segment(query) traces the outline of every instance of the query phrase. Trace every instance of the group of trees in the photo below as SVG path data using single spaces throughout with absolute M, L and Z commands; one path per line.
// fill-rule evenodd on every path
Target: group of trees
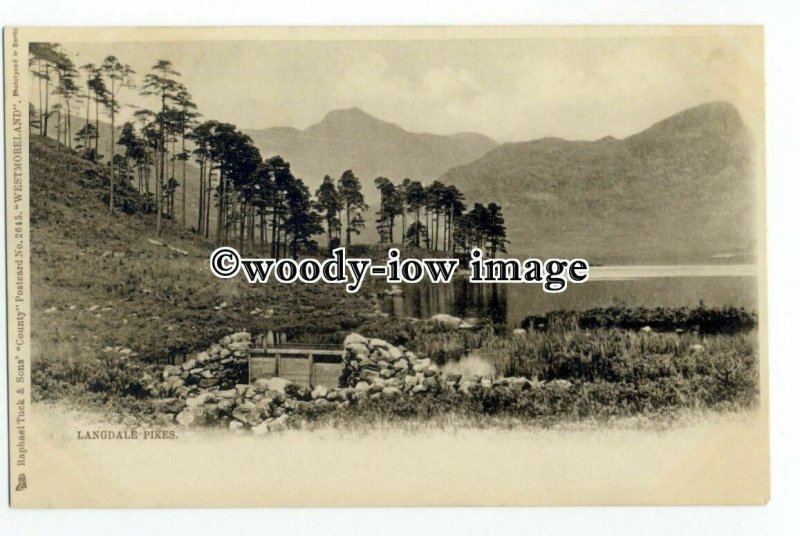
M 156 104 L 152 109 L 130 106 L 136 110 L 119 128 L 116 123 L 122 107 L 122 97 L 137 90 L 133 68 L 110 55 L 99 66 L 91 63 L 80 67 L 86 83 L 78 84 L 80 72 L 56 43 L 31 43 L 29 60 L 32 74 L 38 82 L 38 108 L 31 102 L 31 125 L 43 136 L 48 136 L 51 116 L 56 116 L 56 146 L 78 150 L 87 159 L 106 162 L 110 168 L 109 211 L 115 211 L 115 190 L 128 185 L 137 189 L 145 200 L 145 206 L 156 214 L 156 232 L 160 234 L 165 218 L 176 222 L 175 192 L 180 190 L 180 228 L 187 231 L 186 202 L 187 161 L 194 159 L 198 166 L 197 213 L 192 230 L 221 244 L 237 241 L 241 250 L 246 245 L 265 254 L 268 244 L 271 257 L 297 256 L 299 251 L 316 249 L 315 236 L 326 233 L 328 249 L 352 243 L 353 234 L 359 234 L 365 228 L 366 205 L 360 179 L 349 169 L 335 181 L 327 175 L 313 197 L 301 178 L 293 176 L 290 165 L 279 156 L 264 159 L 250 138 L 233 125 L 212 120 L 200 121 L 195 103 L 170 60 L 157 60 L 138 86 L 138 94 Z M 407 178 L 398 184 L 379 176 L 374 182 L 380 194 L 376 226 L 381 243 L 397 244 L 395 229 L 399 223 L 399 243 L 415 247 L 458 253 L 473 247 L 486 248 L 492 257 L 506 249 L 505 227 L 500 207 L 493 203 L 467 211 L 460 190 L 434 180 L 429 186 Z M 107 158 L 100 154 L 100 109 L 111 119 Z M 72 136 L 72 112 L 82 104 L 86 110 L 84 125 Z
M 400 217 L 402 243 L 437 251 L 441 250 L 453 253 L 465 252 L 474 247 L 487 249 L 493 258 L 498 252 L 505 252 L 506 231 L 501 209 L 497 204 L 491 203 L 487 207 L 477 202 L 469 212 L 464 202 L 464 196 L 456 186 L 444 184 L 437 179 L 427 186 L 407 178 L 397 185 L 384 177 L 379 177 L 374 181 L 380 193 L 380 207 L 377 213 L 377 228 L 381 243 L 394 243 L 394 231 L 396 220 Z M 406 229 L 406 214 L 413 214 L 415 221 Z

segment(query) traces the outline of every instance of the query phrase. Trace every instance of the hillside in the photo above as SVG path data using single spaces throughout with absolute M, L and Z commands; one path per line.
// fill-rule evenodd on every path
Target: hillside
M 108 183 L 105 167 L 93 164 L 64 149 L 56 150 L 54 141 L 33 136 L 30 147 L 31 241 L 32 338 L 34 363 L 44 358 L 70 362 L 105 356 L 104 347 L 127 346 L 145 359 L 157 359 L 203 347 L 225 334 L 245 329 L 261 334 L 269 329 L 286 332 L 293 340 L 339 342 L 347 330 L 364 322 L 363 312 L 372 310 L 369 291 L 348 295 L 341 286 L 319 285 L 248 285 L 243 278 L 220 280 L 208 271 L 208 255 L 215 245 L 189 234 L 182 238 L 177 224 L 167 221 L 161 237 L 156 236 L 154 216 L 135 212 L 139 196 L 131 189 L 116 192 L 117 201 L 128 206 L 128 213 L 117 211 L 111 216 L 106 203 Z M 188 252 L 186 256 L 148 241 L 153 238 Z M 307 318 L 315 318 L 312 327 Z
M 371 186 L 374 178 L 384 176 L 396 181 L 409 177 L 427 182 L 439 176 L 451 167 L 475 160 L 497 145 L 493 140 L 480 134 L 462 133 L 446 136 L 410 132 L 395 124 L 380 120 L 357 108 L 332 110 L 319 122 L 303 130 L 285 127 L 245 131 L 264 155 L 278 154 L 291 162 L 295 174 L 303 178 L 313 191 L 327 174 L 337 179 L 346 169 L 351 169 L 370 187 L 364 189 L 368 202 L 376 200 L 377 193 Z
M 533 254 L 537 256 L 581 256 L 610 263 L 707 262 L 713 255 L 752 254 L 755 238 L 756 187 L 751 136 L 733 105 L 721 102 L 704 104 L 678 113 L 633 136 L 620 140 L 609 137 L 594 141 L 570 141 L 553 138 L 501 145 L 474 162 L 453 168 L 442 175 L 441 180 L 458 185 L 470 202 L 497 200 L 505 212 L 512 252 Z

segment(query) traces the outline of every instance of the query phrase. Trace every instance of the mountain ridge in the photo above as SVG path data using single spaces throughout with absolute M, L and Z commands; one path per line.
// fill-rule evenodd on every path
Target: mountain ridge
M 553 137 L 499 145 L 475 161 L 449 169 L 439 179 L 460 187 L 469 202 L 498 201 L 506 216 L 513 251 L 560 256 L 584 256 L 611 262 L 683 261 L 735 249 L 752 249 L 755 241 L 755 182 L 752 133 L 745 126 L 737 110 L 728 102 L 708 102 L 676 113 L 635 134 L 619 139 L 608 136 L 592 141 L 571 141 Z
M 426 181 L 434 179 L 451 167 L 477 159 L 499 144 L 487 136 L 472 132 L 462 132 L 446 135 L 410 131 L 397 124 L 379 119 L 356 107 L 330 110 L 320 121 L 301 130 L 291 127 L 273 127 L 262 129 L 247 129 L 243 131 L 250 136 L 264 155 L 279 154 L 291 163 L 295 174 L 315 188 L 326 174 L 336 179 L 347 169 L 351 169 L 364 181 L 370 181 L 379 176 L 385 176 L 397 181 L 407 177 Z

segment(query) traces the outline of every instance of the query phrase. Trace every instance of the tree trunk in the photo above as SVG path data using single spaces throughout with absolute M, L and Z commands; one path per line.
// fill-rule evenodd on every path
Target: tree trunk
M 111 165 L 110 182 L 110 189 L 109 210 L 113 215 L 114 203 L 114 173 L 115 169 L 114 156 L 115 119 L 115 88 L 112 80 L 111 87 L 111 122 L 110 145 L 110 160 Z
M 45 94 L 44 117 L 43 123 L 44 127 L 44 132 L 45 138 L 48 133 L 49 111 L 49 63 L 45 63 Z

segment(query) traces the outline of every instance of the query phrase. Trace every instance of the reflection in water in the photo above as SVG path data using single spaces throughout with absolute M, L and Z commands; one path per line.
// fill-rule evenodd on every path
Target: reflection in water
M 517 284 L 470 284 L 466 278 L 458 278 L 448 285 L 426 283 L 403 286 L 404 295 L 388 297 L 383 302 L 384 311 L 396 317 L 412 317 L 424 319 L 438 313 L 445 313 L 461 317 L 480 317 L 490 319 L 494 322 L 518 326 L 526 316 L 556 310 L 578 310 L 615 305 L 662 307 L 696 306 L 702 301 L 708 307 L 729 305 L 757 309 L 757 279 L 749 275 L 695 277 L 657 277 L 597 280 L 578 285 L 570 285 L 565 292 L 558 294 L 546 294 L 539 285 Z
M 507 318 L 507 296 L 506 285 L 488 284 L 470 284 L 466 278 L 458 278 L 449 284 L 437 284 L 423 283 L 403 286 L 403 296 L 388 296 L 383 303 L 383 310 L 395 317 L 410 317 L 425 319 L 439 313 L 446 313 L 463 318 L 474 317 L 488 318 L 497 323 L 504 323 Z

